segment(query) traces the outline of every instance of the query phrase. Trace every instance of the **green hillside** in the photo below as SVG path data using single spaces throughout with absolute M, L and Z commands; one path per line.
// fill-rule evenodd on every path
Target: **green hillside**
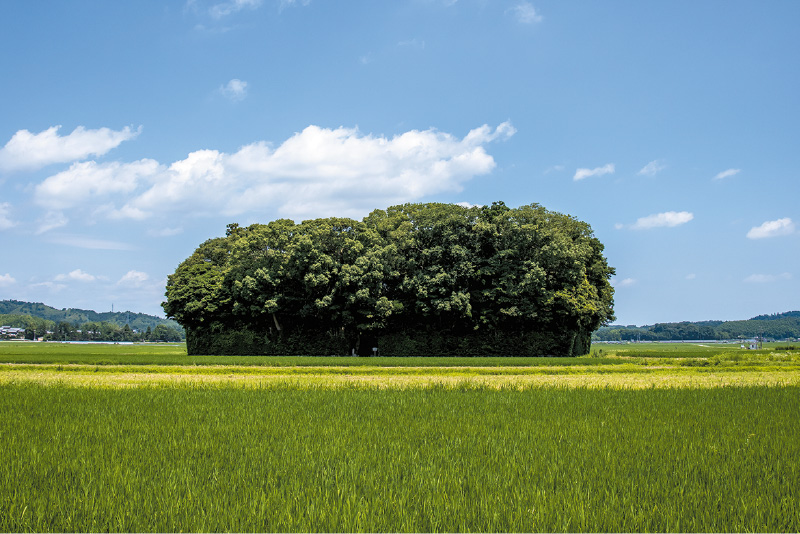
M 763 337 L 770 339 L 781 340 L 800 338 L 800 310 L 770 315 L 760 315 L 748 320 L 726 321 L 712 321 L 665 323 L 643 326 L 627 325 L 629 326 L 615 325 L 602 327 L 593 334 L 593 341 L 626 341 L 630 340 L 651 341 L 682 340 L 715 340 Z
M 149 328 L 153 330 L 160 325 L 183 332 L 182 328 L 177 322 L 150 315 L 128 311 L 118 312 L 99 312 L 74 308 L 57 309 L 42 303 L 33 303 L 14 300 L 1 300 L 0 305 L 0 315 L 7 319 L 11 316 L 28 316 L 56 323 L 67 323 L 76 327 L 89 323 L 110 323 L 123 328 L 126 324 L 133 330 L 144 332 Z

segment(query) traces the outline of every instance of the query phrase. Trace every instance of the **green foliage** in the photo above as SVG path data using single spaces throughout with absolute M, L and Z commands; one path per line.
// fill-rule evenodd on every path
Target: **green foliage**
M 299 224 L 284 219 L 245 228 L 230 224 L 226 237 L 205 241 L 168 279 L 164 310 L 186 328 L 189 354 L 347 354 L 353 349 L 366 356 L 377 346 L 382 354 L 407 355 L 587 355 L 592 331 L 613 318 L 613 290 L 608 281 L 613 272 L 602 255 L 603 247 L 586 223 L 533 205 L 512 209 L 497 202 L 491 206 L 467 208 L 445 204 L 409 204 L 374 211 L 362 221 L 339 218 L 309 220 Z
M 513 531 L 702 532 L 754 531 L 797 532 L 800 528 L 799 417 L 800 387 L 772 387 L 626 391 L 546 388 L 495 391 L 472 387 L 383 390 L 352 387 L 336 389 L 273 387 L 248 390 L 237 388 L 150 388 L 123 390 L 0 385 L 0 532 L 348 531 L 353 532 Z

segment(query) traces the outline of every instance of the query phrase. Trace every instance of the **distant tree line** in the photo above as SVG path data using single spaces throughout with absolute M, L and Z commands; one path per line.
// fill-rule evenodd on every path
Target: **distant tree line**
M 535 204 L 512 209 L 501 203 L 478 207 L 431 203 L 402 205 L 375 211 L 361 221 L 343 218 L 313 219 L 298 224 L 286 219 L 246 227 L 230 224 L 225 237 L 206 241 L 168 277 L 164 311 L 186 329 L 189 354 L 349 354 L 352 350 L 369 355 L 375 346 L 384 355 L 539 355 L 543 354 L 576 355 L 588 353 L 592 331 L 613 319 L 613 289 L 608 281 L 614 272 L 602 254 L 603 246 L 586 223 Z
M 142 332 L 135 331 L 127 324 L 121 327 L 115 323 L 105 322 L 88 322 L 78 326 L 64 322 L 58 322 L 51 334 L 45 335 L 45 340 L 60 341 L 103 341 L 126 342 L 153 342 L 157 341 L 172 342 L 178 342 L 182 341 L 183 336 L 180 330 L 164 325 L 157 325 L 154 330 L 148 327 Z
M 82 324 L 75 324 L 64 321 L 57 322 L 28 315 L 16 314 L 0 314 L 0 324 L 7 326 L 24 329 L 23 337 L 30 340 L 39 339 L 58 341 L 129 341 L 133 342 L 162 341 L 179 342 L 183 340 L 185 335 L 182 329 L 177 328 L 162 324 L 157 325 L 153 328 L 147 327 L 142 331 L 138 331 L 127 324 L 121 326 L 115 323 L 106 321 L 93 322 L 89 321 Z
M 683 340 L 719 340 L 760 337 L 764 337 L 777 340 L 800 338 L 800 312 L 794 311 L 780 314 L 758 316 L 752 319 L 735 321 L 716 321 L 661 323 L 642 327 L 613 325 L 600 328 L 592 335 L 595 341 L 627 341 L 631 340 L 652 341 Z

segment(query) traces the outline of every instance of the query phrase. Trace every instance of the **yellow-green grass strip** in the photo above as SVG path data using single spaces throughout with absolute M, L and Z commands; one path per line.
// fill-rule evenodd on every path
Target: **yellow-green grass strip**
M 427 387 L 436 385 L 459 386 L 466 384 L 494 388 L 566 387 L 575 388 L 621 388 L 628 389 L 659 388 L 700 388 L 754 385 L 800 385 L 800 369 L 793 367 L 768 366 L 758 367 L 716 367 L 646 366 L 628 365 L 611 368 L 580 367 L 492 368 L 468 367 L 451 368 L 315 367 L 166 366 L 7 365 L 0 365 L 0 383 L 34 383 L 106 388 L 121 388 L 181 385 L 213 385 L 256 388 L 279 384 L 288 384 L 296 387 L 337 388 L 352 385 L 379 388 Z

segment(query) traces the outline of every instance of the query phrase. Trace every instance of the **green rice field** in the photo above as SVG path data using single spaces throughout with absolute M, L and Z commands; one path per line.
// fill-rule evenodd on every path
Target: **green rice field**
M 0 345 L 0 532 L 329 531 L 720 531 L 797 532 L 800 526 L 800 353 L 787 347 L 748 351 L 732 347 L 685 347 L 659 351 L 658 346 L 601 346 L 588 358 L 345 358 L 187 357 L 182 345 L 71 345 L 9 342 Z

